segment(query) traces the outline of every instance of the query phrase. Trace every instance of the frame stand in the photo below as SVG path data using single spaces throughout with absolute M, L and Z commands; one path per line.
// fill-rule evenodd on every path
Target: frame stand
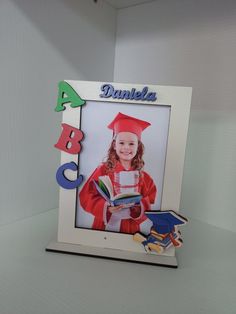
M 155 265 L 176 268 L 178 267 L 177 260 L 175 256 L 158 255 L 154 254 L 143 253 L 139 253 L 106 248 L 103 248 L 88 246 L 71 244 L 53 241 L 46 247 L 46 251 L 60 253 L 64 253 L 76 255 L 92 256 L 93 257 L 125 261 L 139 263 Z

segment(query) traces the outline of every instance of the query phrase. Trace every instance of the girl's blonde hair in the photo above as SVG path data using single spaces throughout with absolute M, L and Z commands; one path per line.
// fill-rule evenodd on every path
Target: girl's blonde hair
M 115 139 L 113 139 L 109 148 L 108 151 L 106 159 L 104 163 L 106 167 L 107 173 L 112 172 L 116 166 L 116 165 L 119 160 L 119 158 L 114 147 Z M 141 171 L 145 164 L 143 159 L 142 159 L 144 152 L 144 146 L 143 144 L 139 139 L 138 144 L 137 152 L 134 158 L 133 158 L 131 162 L 131 166 L 134 170 L 138 170 Z

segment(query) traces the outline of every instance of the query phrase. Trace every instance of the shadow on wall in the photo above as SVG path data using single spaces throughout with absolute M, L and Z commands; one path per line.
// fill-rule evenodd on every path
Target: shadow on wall
M 171 0 L 166 0 L 164 1 L 154 1 L 125 9 L 121 11 L 123 16 L 129 15 L 131 11 L 135 12 L 130 19 L 130 27 L 127 33 L 128 38 L 132 32 L 132 36 L 140 38 L 145 33 L 147 37 L 153 34 L 153 33 L 164 34 L 171 31 L 172 35 L 176 31 L 188 32 L 192 28 L 199 27 L 197 28 L 205 27 L 213 21 L 218 20 L 220 23 L 226 19 L 232 19 L 234 22 L 236 6 L 236 1 L 232 0 L 197 0 L 199 1 L 191 0 L 183 0 L 179 1 Z M 158 23 L 158 29 L 155 27 Z
M 236 155 L 236 142 L 235 138 L 236 130 L 235 120 L 236 116 L 235 114 L 230 115 L 219 112 L 197 112 L 195 111 L 191 113 L 187 150 L 183 181 L 181 207 L 186 210 L 186 214 L 203 221 L 235 232 L 235 221 L 236 217 L 235 206 L 235 197 L 236 175 L 235 165 Z
M 107 62 L 107 67 L 113 70 L 115 38 L 115 17 L 116 11 L 108 5 L 102 1 L 98 2 L 97 4 L 92 1 L 64 0 L 37 0 L 37 1 L 23 0 L 19 1 L 13 0 L 11 1 L 18 7 L 43 35 L 57 50 L 73 67 L 76 72 L 82 73 L 82 77 L 87 78 L 92 77 L 94 80 L 99 78 L 95 78 L 92 69 L 100 64 L 104 64 L 104 47 L 103 43 L 106 42 L 111 49 L 110 58 Z M 106 79 L 107 70 L 104 70 L 104 75 Z M 101 70 L 100 77 L 104 77 Z M 90 64 L 88 67 L 88 59 Z M 80 61 L 85 59 L 85 62 Z

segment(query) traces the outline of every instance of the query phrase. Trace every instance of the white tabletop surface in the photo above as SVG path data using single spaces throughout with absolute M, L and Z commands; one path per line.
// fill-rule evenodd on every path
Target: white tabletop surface
M 52 210 L 43 214 L 0 227 L 0 248 L 1 252 L 0 271 L 0 314 L 52 314 L 89 313 L 114 314 L 118 313 L 127 314 L 155 313 L 166 314 L 199 314 L 219 314 L 236 313 L 236 233 L 231 232 L 193 220 L 188 225 L 183 227 L 184 245 L 178 252 L 179 269 L 174 269 L 105 259 L 46 252 L 45 247 L 57 234 L 57 210 Z

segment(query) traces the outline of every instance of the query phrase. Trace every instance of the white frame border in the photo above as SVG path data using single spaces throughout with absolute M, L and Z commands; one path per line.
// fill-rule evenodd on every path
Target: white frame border
M 127 84 L 103 82 L 77 81 L 65 80 L 78 93 L 80 97 L 86 101 L 119 102 L 139 104 L 143 106 L 148 105 L 171 106 L 169 130 L 163 188 L 161 210 L 166 210 L 170 209 L 178 211 L 180 200 L 185 151 L 191 103 L 192 88 L 188 87 L 180 87 L 168 86 Z M 90 230 L 75 227 L 76 201 L 76 189 L 72 190 L 60 189 L 59 214 L 57 243 L 64 243 L 100 248 L 124 250 L 133 253 L 142 253 L 147 255 L 141 245 L 133 241 L 132 235 L 102 231 Z M 136 90 L 142 90 L 144 86 L 148 87 L 150 92 L 156 92 L 157 96 L 157 100 L 153 102 L 107 98 L 100 98 L 102 84 L 111 84 L 115 89 L 128 90 L 132 88 L 136 88 Z M 80 107 L 76 108 L 72 108 L 66 104 L 66 110 L 63 111 L 63 117 L 62 122 L 80 129 Z M 61 165 L 68 162 L 73 162 L 78 163 L 78 156 L 69 154 L 61 151 Z M 170 248 L 162 255 L 167 256 L 174 256 L 175 252 L 174 248 Z M 156 255 L 156 253 L 151 253 L 151 255 Z

